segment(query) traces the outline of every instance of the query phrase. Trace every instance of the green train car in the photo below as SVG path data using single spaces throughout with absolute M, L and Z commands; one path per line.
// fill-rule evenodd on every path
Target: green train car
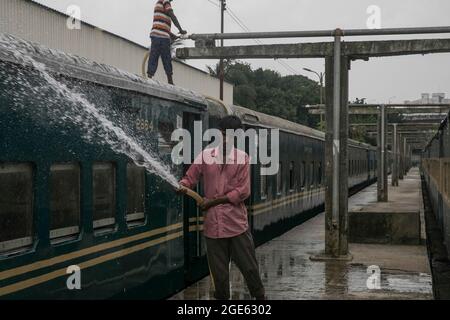
M 194 121 L 201 121 L 203 130 L 214 127 L 221 117 L 231 114 L 239 116 L 247 128 L 280 130 L 280 157 L 278 174 L 262 177 L 260 164 L 252 165 L 252 193 L 247 202 L 251 229 L 257 246 L 279 235 L 323 210 L 325 186 L 324 165 L 324 133 L 307 127 L 238 106 L 229 106 L 190 91 L 143 79 L 111 67 L 59 52 L 6 35 L 0 35 L 0 299 L 160 299 L 167 298 L 208 274 L 203 237 L 203 217 L 192 201 L 176 195 L 171 185 L 143 167 L 150 157 L 156 157 L 179 180 L 188 166 L 171 164 L 171 151 L 175 144 L 171 139 L 172 132 L 179 127 L 194 132 Z M 375 148 L 367 145 L 350 141 L 349 185 L 352 190 L 357 190 L 376 180 Z M 79 270 L 81 288 L 70 286 L 72 277 Z

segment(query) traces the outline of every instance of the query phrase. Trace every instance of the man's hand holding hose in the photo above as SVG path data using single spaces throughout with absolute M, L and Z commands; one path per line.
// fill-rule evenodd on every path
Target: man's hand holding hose
M 224 204 L 229 203 L 229 199 L 226 197 L 222 197 L 214 199 L 209 199 L 203 198 L 198 194 L 192 190 L 180 184 L 180 187 L 175 190 L 176 193 L 182 195 L 187 195 L 191 197 L 195 200 L 202 211 L 206 211 L 211 208 L 221 204 Z
M 194 199 L 199 207 L 203 204 L 204 200 L 199 194 L 180 183 L 180 186 L 177 188 L 175 190 L 176 193 L 182 195 L 187 195 Z

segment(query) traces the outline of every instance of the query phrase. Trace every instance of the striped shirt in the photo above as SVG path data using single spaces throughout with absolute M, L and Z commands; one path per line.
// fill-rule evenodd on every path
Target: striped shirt
M 155 6 L 154 12 L 153 25 L 151 33 L 151 36 L 163 38 L 170 38 L 171 24 L 171 19 L 168 13 L 172 8 L 169 0 L 158 0 Z

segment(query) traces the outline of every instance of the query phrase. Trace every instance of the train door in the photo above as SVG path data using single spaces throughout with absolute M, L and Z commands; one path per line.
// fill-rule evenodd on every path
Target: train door
M 250 175 L 251 191 L 251 195 L 246 199 L 245 204 L 247 208 L 252 207 L 255 202 L 255 197 L 258 196 L 255 186 L 259 186 L 261 178 L 258 178 L 259 171 L 256 165 L 250 165 Z M 252 147 L 255 153 L 257 153 L 259 147 L 258 134 L 254 140 L 246 138 L 245 145 L 245 152 L 250 156 L 257 157 L 258 154 L 251 154 L 251 148 Z M 254 229 L 254 215 L 252 215 L 250 210 L 248 210 L 248 215 L 249 227 L 252 233 Z M 258 127 L 246 126 L 245 125 L 244 130 L 254 129 L 258 133 Z M 253 143 L 253 146 L 249 145 Z
M 185 265 L 185 282 L 190 283 L 195 282 L 203 277 L 207 271 L 206 253 L 203 236 L 203 217 L 202 213 L 198 208 L 194 200 L 188 197 L 184 197 L 183 204 L 184 230 Z M 200 115 L 186 112 L 183 115 L 183 128 L 189 131 L 191 135 L 191 158 L 193 162 L 195 156 L 194 151 L 194 121 L 200 121 L 201 119 Z M 194 190 L 200 194 L 203 194 L 201 183 Z M 184 164 L 184 174 L 189 168 L 190 164 Z

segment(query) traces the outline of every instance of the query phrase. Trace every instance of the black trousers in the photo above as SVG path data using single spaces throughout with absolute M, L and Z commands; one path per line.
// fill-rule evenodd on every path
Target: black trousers
M 254 242 L 249 230 L 244 233 L 235 237 L 214 239 L 205 237 L 208 262 L 212 279 L 214 286 L 214 298 L 221 300 L 227 300 L 230 298 L 229 281 L 229 266 L 232 259 L 243 275 L 251 295 L 256 298 L 260 298 L 265 295 L 265 291 L 259 273 L 258 265 L 256 260 Z
M 171 53 L 171 43 L 170 39 L 154 37 L 151 37 L 151 44 L 149 60 L 148 65 L 148 70 L 147 72 L 149 76 L 154 76 L 157 70 L 158 66 L 159 57 L 161 57 L 165 71 L 167 75 L 172 75 L 173 71 Z

